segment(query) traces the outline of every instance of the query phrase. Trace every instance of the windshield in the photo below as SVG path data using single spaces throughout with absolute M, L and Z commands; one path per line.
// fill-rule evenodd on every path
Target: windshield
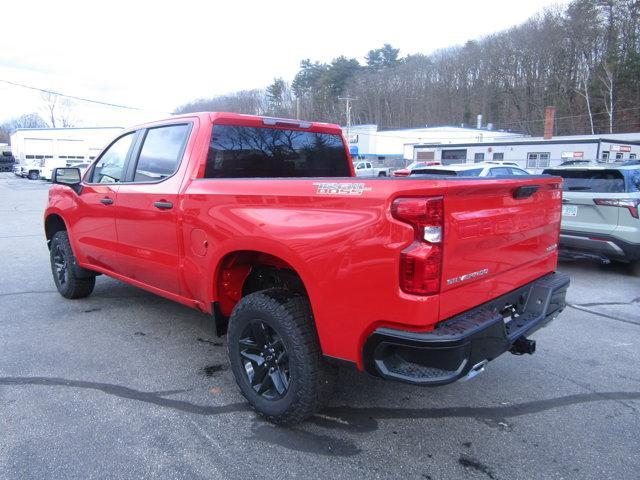
M 586 191 L 602 193 L 614 193 L 625 192 L 625 185 L 624 178 L 620 171 L 616 170 L 576 170 L 548 169 L 543 171 L 543 174 L 547 174 L 561 177 L 564 179 L 563 188 L 564 191 Z

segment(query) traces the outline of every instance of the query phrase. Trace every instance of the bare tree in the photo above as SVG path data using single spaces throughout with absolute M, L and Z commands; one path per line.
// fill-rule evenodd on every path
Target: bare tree
M 584 56 L 577 67 L 577 85 L 574 89 L 574 91 L 585 99 L 587 109 L 587 113 L 590 126 L 590 132 L 593 136 L 595 132 L 594 127 L 594 123 L 591 105 L 591 99 L 589 87 L 591 79 L 591 67 Z
M 56 119 L 57 107 L 59 99 L 58 95 L 47 92 L 41 92 L 41 98 L 44 105 L 43 108 L 45 109 L 48 120 L 52 128 L 56 128 Z
M 604 101 L 604 107 L 605 107 L 608 119 L 608 133 L 613 133 L 614 111 L 614 77 L 612 68 L 608 62 L 603 62 L 600 76 L 600 80 L 605 90 Z

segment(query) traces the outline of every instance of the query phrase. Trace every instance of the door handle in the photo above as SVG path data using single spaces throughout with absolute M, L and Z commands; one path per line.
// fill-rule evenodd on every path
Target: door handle
M 101 203 L 105 205 L 109 205 L 113 204 L 113 200 L 111 198 L 105 197 L 100 200 Z
M 167 209 L 171 209 L 173 206 L 172 202 L 162 201 L 156 201 L 155 203 L 154 201 L 154 206 L 159 209 L 165 210 Z

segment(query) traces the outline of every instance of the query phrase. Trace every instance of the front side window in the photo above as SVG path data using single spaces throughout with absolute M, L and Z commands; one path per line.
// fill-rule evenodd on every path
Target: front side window
M 349 162 L 341 135 L 293 130 L 257 127 L 214 125 L 204 178 L 270 178 L 293 177 L 350 177 Z
M 181 124 L 150 128 L 147 132 L 139 155 L 134 178 L 134 181 L 139 182 L 157 181 L 172 175 L 177 169 L 180 163 L 188 137 L 190 129 L 190 125 L 186 124 Z
M 94 167 L 91 179 L 91 183 L 113 183 L 120 182 L 124 174 L 124 168 L 127 156 L 130 149 L 134 133 L 130 133 L 121 137 L 106 150 Z

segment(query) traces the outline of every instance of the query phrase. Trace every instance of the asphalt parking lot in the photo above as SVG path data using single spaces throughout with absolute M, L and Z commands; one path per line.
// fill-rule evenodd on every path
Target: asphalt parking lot
M 532 356 L 502 355 L 474 380 L 431 390 L 382 381 L 343 369 L 331 406 L 311 421 L 292 429 L 278 428 L 256 418 L 240 396 L 228 366 L 224 341 L 215 337 L 209 317 L 101 275 L 90 298 L 72 301 L 63 299 L 54 288 L 41 223 L 49 184 L 2 173 L 0 177 L 0 246 L 2 253 L 0 329 L 0 478 L 164 478 L 387 478 L 570 479 L 637 478 L 640 462 L 640 280 L 621 265 L 603 266 L 587 263 L 562 263 L 559 269 L 572 277 L 568 308 L 551 326 L 535 334 L 539 350 Z

